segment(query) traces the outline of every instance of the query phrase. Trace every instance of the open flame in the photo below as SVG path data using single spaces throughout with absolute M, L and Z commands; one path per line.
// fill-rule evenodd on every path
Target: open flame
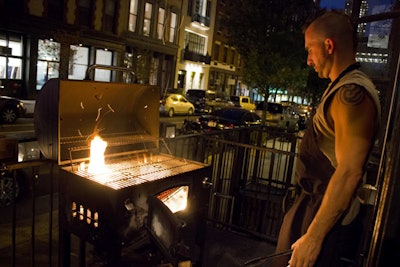
M 100 136 L 96 135 L 92 140 L 90 144 L 90 160 L 88 170 L 89 173 L 93 174 L 97 174 L 106 172 L 107 170 L 105 163 L 104 153 L 107 146 L 107 142 L 103 140 Z

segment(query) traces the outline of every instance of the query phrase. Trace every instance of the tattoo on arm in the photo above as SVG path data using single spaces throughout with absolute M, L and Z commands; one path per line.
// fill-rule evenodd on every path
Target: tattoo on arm
M 344 104 L 349 105 L 355 106 L 361 104 L 364 100 L 366 96 L 366 92 L 365 91 L 361 86 L 354 84 L 347 84 L 343 86 L 342 86 L 340 90 L 338 92 L 338 100 Z

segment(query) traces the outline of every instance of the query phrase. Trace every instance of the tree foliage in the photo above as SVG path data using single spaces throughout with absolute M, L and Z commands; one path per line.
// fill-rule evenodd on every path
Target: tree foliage
M 295 92 L 306 87 L 307 77 L 309 72 L 307 67 L 302 28 L 308 18 L 317 11 L 317 7 L 312 0 L 230 0 L 225 14 L 221 21 L 227 32 L 228 42 L 238 50 L 242 57 L 245 65 L 243 69 L 243 80 L 248 86 L 257 88 L 260 92 L 267 94 L 270 87 L 281 88 L 285 89 L 291 92 Z

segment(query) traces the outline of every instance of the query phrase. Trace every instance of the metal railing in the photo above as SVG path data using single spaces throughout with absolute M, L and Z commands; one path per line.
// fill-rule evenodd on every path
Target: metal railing
M 11 194 L 11 198 L 9 202 L 2 204 L 0 215 L 0 261 L 2 266 L 56 266 L 58 249 L 58 207 L 57 180 L 53 177 L 53 172 L 56 162 L 39 159 L 31 161 L 8 164 L 3 165 L 1 171 L 2 194 Z M 41 188 L 46 187 L 45 195 L 37 185 L 42 183 L 47 183 Z M 7 179 L 9 184 L 5 187 L 4 183 Z
M 277 236 L 282 217 L 282 202 L 287 188 L 291 185 L 293 178 L 293 168 L 296 162 L 295 157 L 299 138 L 293 134 L 267 132 L 260 129 L 241 129 L 237 130 L 179 136 L 175 138 L 165 139 L 161 142 L 160 149 L 162 153 L 168 153 L 176 156 L 213 165 L 213 173 L 210 181 L 211 189 L 208 221 L 223 226 L 227 229 L 238 229 L 274 242 Z M 58 167 L 56 162 L 39 159 L 26 162 L 4 165 L 2 169 L 13 174 L 13 190 L 15 190 L 18 172 L 22 170 L 30 174 L 28 193 L 21 199 L 14 200 L 7 206 L 1 208 L 0 233 L 0 262 L 5 266 L 58 266 L 59 257 L 58 230 Z M 47 187 L 45 196 L 41 193 L 38 185 Z
M 244 129 L 173 138 L 163 140 L 169 152 L 176 156 L 207 163 L 213 165 L 212 190 L 210 198 L 209 219 L 213 222 L 248 232 L 275 243 L 278 234 L 285 206 L 284 199 L 292 186 L 294 173 L 293 169 L 296 163 L 296 153 L 301 139 L 294 133 L 268 132 L 262 129 Z

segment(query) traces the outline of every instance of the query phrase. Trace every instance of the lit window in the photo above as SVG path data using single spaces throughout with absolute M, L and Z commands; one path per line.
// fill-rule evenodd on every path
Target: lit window
M 158 17 L 157 34 L 158 39 L 163 39 L 165 27 L 165 9 L 161 8 L 159 8 Z
M 89 49 L 88 47 L 76 46 L 71 45 L 70 49 L 73 55 L 72 58 L 69 63 L 69 70 L 68 77 L 69 79 L 78 80 L 82 80 L 85 78 L 85 74 L 88 67 L 89 57 Z
M 174 43 L 175 41 L 176 32 L 177 24 L 177 14 L 172 12 L 171 15 L 170 27 L 169 38 L 169 42 Z
M 152 4 L 148 3 L 146 3 L 145 6 L 145 12 L 143 28 L 143 34 L 147 36 L 149 36 L 151 31 L 151 27 L 152 11 Z
M 0 33 L 0 46 L 3 47 L 1 56 L 0 57 L 0 79 L 21 79 L 22 77 L 22 51 L 23 45 L 22 40 L 22 36 L 18 35 L 8 35 Z
M 58 78 L 59 76 L 60 47 L 60 43 L 49 40 L 39 40 L 38 45 L 38 53 L 37 70 L 37 74 L 36 89 L 41 89 L 42 85 L 48 80 L 54 78 Z
M 96 59 L 95 63 L 100 65 L 104 65 L 111 66 L 112 64 L 112 52 L 105 50 L 101 49 L 97 49 L 96 52 Z M 94 80 L 97 81 L 102 81 L 107 82 L 111 81 L 111 71 L 109 70 L 96 69 L 95 72 L 95 76 Z
M 129 31 L 135 32 L 136 30 L 137 16 L 138 4 L 138 0 L 131 0 L 130 3 L 129 21 Z
M 185 35 L 185 48 L 189 50 L 188 51 L 199 54 L 204 55 L 206 52 L 206 38 L 197 34 L 190 32 L 186 32 Z

